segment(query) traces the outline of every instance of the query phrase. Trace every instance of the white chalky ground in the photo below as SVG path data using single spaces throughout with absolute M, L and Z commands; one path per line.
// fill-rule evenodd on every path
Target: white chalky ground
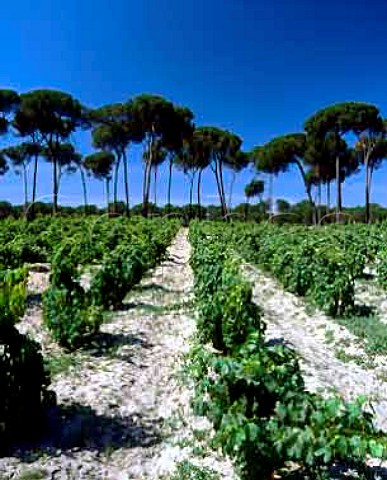
M 207 450 L 198 458 L 193 456 L 192 429 L 210 429 L 206 419 L 193 416 L 190 406 L 192 390 L 178 379 L 195 327 L 194 315 L 187 303 L 192 297 L 193 278 L 189 263 L 190 248 L 186 230 L 182 229 L 168 251 L 168 258 L 148 275 L 125 301 L 125 309 L 113 313 L 111 321 L 103 325 L 101 340 L 106 348 L 96 347 L 93 351 L 76 353 L 76 365 L 63 374 L 58 374 L 50 387 L 56 392 L 59 406 L 65 413 L 63 422 L 53 421 L 56 430 L 35 448 L 36 458 L 15 456 L 0 459 L 0 478 L 6 480 L 15 479 L 28 472 L 43 480 L 82 479 L 116 480 L 169 478 L 178 462 L 187 459 L 198 465 L 209 467 L 219 472 L 222 479 L 235 479 L 230 462 L 221 457 L 220 453 Z M 57 352 L 58 348 L 53 345 L 42 327 L 40 310 L 36 306 L 29 309 L 20 327 L 42 342 L 45 352 Z

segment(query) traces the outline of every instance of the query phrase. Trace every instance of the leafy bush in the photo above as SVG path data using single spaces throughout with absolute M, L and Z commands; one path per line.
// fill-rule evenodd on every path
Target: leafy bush
M 195 293 L 199 310 L 198 327 L 202 341 L 206 343 L 211 341 L 216 349 L 226 352 L 242 344 L 246 339 L 249 332 L 254 331 L 259 331 L 263 334 L 263 324 L 260 320 L 261 310 L 252 301 L 252 294 L 250 286 L 240 275 L 237 261 L 230 256 L 226 249 L 213 242 L 213 239 L 209 240 L 201 238 L 201 248 L 196 250 L 192 257 L 191 263 L 195 271 Z
M 0 327 L 0 384 L 1 388 L 0 405 L 0 451 L 7 447 L 12 441 L 29 438 L 34 435 L 40 430 L 44 412 L 44 406 L 49 397 L 47 391 L 49 380 L 44 368 L 43 358 L 40 352 L 40 346 L 26 336 L 21 334 L 13 327 Z
M 199 467 L 193 464 L 187 460 L 183 460 L 176 465 L 176 470 L 169 480 L 220 480 L 219 475 L 213 470 L 207 467 Z
M 43 299 L 43 305 L 44 319 L 45 323 L 58 343 L 67 349 L 72 350 L 77 348 L 88 342 L 90 336 L 97 333 L 104 319 L 103 311 L 101 307 L 94 305 L 91 301 L 90 297 L 82 288 L 71 290 L 64 287 L 60 288 L 51 286 L 45 293 Z
M 198 331 L 200 336 L 200 340 L 204 343 L 212 343 L 215 348 L 221 350 L 224 348 L 224 344 L 222 330 L 222 304 L 218 294 L 219 288 L 222 278 L 224 256 L 224 252 L 218 248 L 215 248 L 207 242 L 206 248 L 193 250 L 191 258 L 191 265 L 195 272 L 195 295 L 197 300 L 198 312 Z M 199 240 L 205 243 L 205 238 Z
M 90 335 L 97 333 L 104 318 L 102 308 L 93 304 L 90 293 L 85 291 L 79 283 L 79 274 L 77 262 L 79 258 L 78 244 L 66 243 L 60 246 L 53 258 L 50 288 L 43 294 L 43 312 L 45 324 L 59 344 L 70 350 L 77 348 L 88 341 Z
M 147 259 L 147 249 L 136 246 L 120 245 L 110 254 L 106 258 L 101 269 L 97 272 L 92 281 L 90 289 L 90 294 L 94 304 L 102 306 L 104 309 L 115 308 L 121 304 L 127 293 L 132 287 L 140 281 L 148 266 Z
M 368 454 L 378 458 L 386 454 L 386 440 L 374 431 L 371 416 L 364 412 L 364 400 L 359 400 L 353 403 L 346 403 L 338 398 L 325 399 L 305 391 L 296 356 L 289 348 L 279 345 L 267 347 L 262 345 L 256 335 L 252 334 L 247 343 L 235 356 L 214 355 L 199 390 L 202 396 L 196 397 L 196 405 L 200 405 L 202 413 L 206 413 L 213 423 L 216 430 L 214 445 L 220 447 L 234 459 L 243 479 L 270 478 L 273 472 L 285 466 L 288 461 L 296 462 L 315 479 L 317 473 L 336 462 L 358 462 L 365 459 Z
M 26 280 L 27 272 L 23 269 L 17 269 L 13 270 L 5 270 L 0 272 L 0 328 L 9 327 L 13 326 L 14 324 L 24 313 L 26 305 Z
M 312 276 L 313 280 L 307 294 L 315 303 L 327 313 L 332 316 L 339 316 L 353 312 L 355 301 L 355 279 L 358 275 L 355 274 L 356 266 L 354 263 L 356 256 L 351 257 L 348 253 L 336 245 L 337 246 L 331 246 L 326 251 L 322 252 L 316 249 L 315 254 L 316 258 L 309 268 L 314 270 Z
M 379 252 L 377 260 L 377 275 L 378 283 L 385 289 L 387 289 L 387 249 L 386 247 L 382 247 Z
M 23 269 L 0 271 L 0 388 L 1 392 L 0 401 L 0 450 L 14 440 L 26 438 L 37 432 L 42 418 L 44 404 L 48 396 L 46 388 L 49 382 L 44 367 L 43 360 L 40 350 L 40 346 L 26 336 L 19 333 L 14 325 L 24 313 L 26 302 L 26 273 Z

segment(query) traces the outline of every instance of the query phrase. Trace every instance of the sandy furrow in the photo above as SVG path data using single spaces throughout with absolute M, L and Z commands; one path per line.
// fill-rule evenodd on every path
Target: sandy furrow
M 364 355 L 357 339 L 345 328 L 336 324 L 333 320 L 318 311 L 310 312 L 303 300 L 290 293 L 284 291 L 280 285 L 271 277 L 247 263 L 244 267 L 245 276 L 253 283 L 253 291 L 254 301 L 263 308 L 266 321 L 268 325 L 267 334 L 268 338 L 290 344 L 300 355 L 300 362 L 307 388 L 312 391 L 328 391 L 333 389 L 338 392 L 346 399 L 352 399 L 360 395 L 365 395 L 371 399 L 372 406 L 376 413 L 376 425 L 387 432 L 387 383 L 377 378 L 376 371 L 365 369 L 353 361 L 347 362 L 340 361 L 336 356 L 338 346 L 344 346 L 346 350 L 354 355 Z M 327 342 L 327 332 L 334 339 L 333 343 Z
M 80 354 L 78 359 L 80 364 L 55 377 L 51 387 L 57 394 L 59 408 L 53 409 L 49 432 L 44 440 L 38 444 L 17 452 L 11 457 L 0 459 L 0 478 L 6 480 L 28 473 L 34 473 L 36 479 L 96 479 L 117 480 L 169 478 L 176 463 L 184 459 L 191 459 L 193 446 L 187 444 L 187 438 L 192 442 L 192 429 L 208 430 L 210 425 L 204 420 L 193 416 L 189 404 L 192 388 L 184 385 L 178 378 L 183 362 L 183 357 L 189 348 L 189 341 L 195 330 L 195 321 L 190 303 L 193 279 L 189 264 L 190 248 L 186 230 L 181 230 L 168 251 L 168 258 L 148 275 L 128 297 L 122 310 L 114 313 L 110 322 L 105 324 L 94 348 Z M 222 472 L 221 478 L 234 478 L 230 464 L 208 450 L 197 463 Z M 38 322 L 35 308 L 33 322 L 36 331 Z

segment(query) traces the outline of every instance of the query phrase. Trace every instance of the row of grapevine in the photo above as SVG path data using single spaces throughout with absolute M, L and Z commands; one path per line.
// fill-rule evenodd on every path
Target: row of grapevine
M 193 248 L 191 263 L 195 277 L 195 295 L 198 314 L 198 342 L 191 351 L 190 371 L 195 381 L 196 393 L 194 403 L 197 413 L 207 415 L 212 422 L 215 430 L 214 446 L 219 447 L 234 460 L 242 479 L 250 480 L 272 478 L 273 473 L 284 468 L 288 461 L 296 462 L 304 473 L 316 478 L 335 462 L 353 462 L 361 466 L 367 455 L 384 458 L 387 454 L 387 444 L 384 438 L 375 431 L 370 414 L 364 412 L 364 400 L 347 403 L 336 397 L 326 399 L 306 391 L 296 355 L 291 349 L 282 345 L 271 345 L 265 342 L 265 326 L 261 309 L 253 303 L 251 286 L 240 273 L 241 261 L 237 259 L 221 229 L 216 226 L 193 224 L 190 229 L 190 238 Z
M 104 254 L 100 260 L 99 268 L 92 278 L 90 288 L 83 287 L 80 281 L 84 268 L 97 259 L 95 255 L 99 250 L 89 237 L 80 234 L 61 243 L 52 256 L 50 286 L 43 296 L 43 310 L 45 323 L 56 340 L 67 349 L 77 348 L 88 341 L 89 337 L 97 332 L 104 319 L 104 312 L 109 309 L 118 307 L 130 289 L 140 281 L 144 273 L 160 261 L 177 230 L 178 226 L 177 221 L 150 221 L 142 220 L 132 223 L 127 221 L 124 226 L 116 224 L 112 231 L 105 237 L 104 245 L 100 239 L 99 246 L 103 245 Z
M 332 227 L 317 229 L 268 225 L 248 225 L 234 224 L 226 228 L 216 227 L 219 233 L 247 260 L 257 264 L 260 268 L 271 273 L 289 291 L 297 295 L 306 297 L 330 315 L 334 316 L 347 314 L 354 311 L 355 301 L 355 280 L 364 276 L 364 270 L 366 265 L 375 260 L 378 254 L 374 243 L 369 246 L 357 242 L 361 234 L 359 232 Z M 212 228 L 209 223 L 206 228 Z
M 82 237 L 88 247 L 83 250 L 84 254 L 97 260 L 101 260 L 107 248 L 111 250 L 115 247 L 120 239 L 126 237 L 131 228 L 138 224 L 141 229 L 142 218 L 132 218 L 129 223 L 126 218 L 109 218 L 105 216 L 81 218 L 39 218 L 30 223 L 23 220 L 3 220 L 0 224 L 0 269 L 22 267 L 25 263 L 50 262 L 53 253 L 61 243 L 74 237 Z
M 264 228 L 259 234 L 259 241 L 252 244 L 255 260 L 259 265 L 268 270 L 290 291 L 298 295 L 309 297 L 314 303 L 331 316 L 342 315 L 353 310 L 355 302 L 355 279 L 363 275 L 365 263 L 365 257 L 356 249 L 352 248 L 352 242 L 341 242 L 339 238 L 332 235 L 326 235 L 317 230 L 305 229 L 291 229 L 287 230 L 272 228 Z
M 374 274 L 376 280 L 383 288 L 387 289 L 387 231 L 386 224 L 371 226 L 358 225 L 344 226 L 331 226 L 320 229 L 313 229 L 301 227 L 281 228 L 269 226 L 252 227 L 250 231 L 245 230 L 246 235 L 245 240 L 254 261 L 262 268 L 270 272 L 291 292 L 301 296 L 305 296 L 331 316 L 354 313 L 355 297 L 355 281 L 366 277 L 366 268 Z

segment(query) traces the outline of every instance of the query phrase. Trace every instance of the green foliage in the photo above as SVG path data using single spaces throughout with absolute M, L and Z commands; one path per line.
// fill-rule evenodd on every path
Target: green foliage
M 295 134 L 290 134 L 275 138 L 261 147 L 253 158 L 257 158 L 257 169 L 269 173 L 276 173 L 287 170 L 291 163 L 297 163 L 301 161 L 305 155 L 306 143 L 306 136 L 302 133 Z
M 26 262 L 32 263 L 41 261 L 43 258 L 42 252 L 38 245 L 31 243 L 31 239 L 26 235 L 20 235 L 12 241 L 0 245 L 0 264 L 8 268 L 16 268 L 22 266 Z
M 379 251 L 377 255 L 377 262 L 376 267 L 378 283 L 385 289 L 387 289 L 387 248 L 383 246 L 379 249 Z
M 136 234 L 132 239 L 132 243 L 127 243 L 128 239 L 123 239 L 112 252 L 106 255 L 101 267 L 93 278 L 90 289 L 90 293 L 93 303 L 101 306 L 105 309 L 114 308 L 118 307 L 122 302 L 127 294 L 141 279 L 144 273 L 150 268 L 156 265 L 162 258 L 173 237 L 176 234 L 177 226 L 176 222 L 152 222 L 143 222 Z M 111 243 L 112 237 L 109 240 Z
M 262 180 L 256 179 L 252 179 L 245 187 L 244 191 L 246 198 L 250 198 L 263 195 L 264 190 L 264 181 Z
M 79 283 L 79 272 L 77 268 L 77 262 L 79 258 L 78 244 L 66 242 L 60 246 L 53 258 L 51 269 L 51 284 L 43 296 L 43 312 L 45 324 L 57 341 L 64 347 L 70 350 L 77 348 L 88 341 L 89 337 L 97 332 L 104 319 L 102 308 L 94 304 L 90 295 Z
M 65 237 L 52 256 L 50 286 L 43 296 L 44 321 L 54 337 L 61 345 L 70 350 L 77 348 L 88 342 L 93 334 L 97 333 L 104 318 L 104 310 L 119 306 L 130 289 L 140 281 L 145 271 L 156 264 L 161 258 L 176 232 L 179 224 L 174 221 L 153 221 L 120 219 L 112 221 L 108 219 L 93 226 L 87 235 L 79 233 L 71 238 Z M 97 259 L 102 260 L 102 264 L 93 277 L 88 290 L 81 286 L 80 279 L 82 271 L 81 266 L 89 264 Z M 110 252 L 103 256 L 104 251 Z
M 195 224 L 190 228 L 190 237 L 193 244 L 192 264 L 195 274 L 195 295 L 199 312 L 198 328 L 200 341 L 205 341 L 206 345 L 198 345 L 192 350 L 189 371 L 193 377 L 197 388 L 194 403 L 198 414 L 206 414 L 213 423 L 215 430 L 214 446 L 221 447 L 235 462 L 243 479 L 250 480 L 271 478 L 274 472 L 284 468 L 289 461 L 296 462 L 310 478 L 317 478 L 330 466 L 339 461 L 363 462 L 368 455 L 381 458 L 387 456 L 387 442 L 374 428 L 371 415 L 365 411 L 366 403 L 364 398 L 349 404 L 336 396 L 328 399 L 308 393 L 305 389 L 297 357 L 287 346 L 266 344 L 264 337 L 264 324 L 261 317 L 251 306 L 251 287 L 245 283 L 245 288 L 239 285 L 244 282 L 239 273 L 240 265 L 226 245 L 230 242 L 230 235 L 220 235 L 217 227 L 202 226 Z M 214 342 L 219 338 L 214 325 L 227 325 L 227 334 L 222 334 L 223 345 L 217 347 Z M 214 310 L 207 308 L 210 298 L 214 299 Z M 242 317 L 248 326 L 240 330 Z M 238 331 L 232 332 L 233 327 Z
M 317 112 L 308 119 L 305 123 L 305 129 L 309 134 L 321 137 L 330 132 L 337 132 L 341 134 L 345 134 L 351 131 L 355 133 L 360 133 L 370 129 L 378 127 L 380 122 L 379 111 L 377 107 L 371 104 L 360 102 L 340 102 L 327 107 Z
M 25 439 L 38 431 L 39 424 L 42 420 L 44 401 L 48 398 L 46 388 L 49 382 L 44 367 L 39 345 L 24 335 L 20 334 L 14 326 L 24 313 L 26 301 L 26 272 L 22 269 L 4 271 L 0 272 L 0 384 L 1 388 L 0 407 L 0 451 L 7 447 L 15 439 Z
M 87 218 L 79 216 L 71 217 L 42 217 L 30 222 L 17 219 L 3 219 L 0 225 L 0 264 L 3 268 L 12 269 L 22 267 L 26 263 L 50 263 L 54 254 L 58 249 L 59 245 L 68 241 L 72 246 L 71 256 L 77 255 L 77 264 L 84 264 L 101 261 L 106 251 L 112 251 L 118 244 L 124 242 L 129 243 L 135 240 L 141 232 L 150 231 L 150 227 L 145 224 L 141 218 L 132 218 L 130 222 L 121 217 L 113 218 L 95 215 Z
M 63 288 L 51 286 L 44 294 L 43 308 L 45 324 L 49 329 L 56 340 L 64 347 L 70 350 L 77 348 L 88 342 L 90 336 L 98 332 L 99 328 L 103 321 L 104 317 L 102 308 L 93 304 L 90 299 L 90 296 L 79 287 L 79 289 L 70 290 L 64 287 Z
M 261 311 L 251 300 L 251 287 L 239 274 L 238 263 L 228 253 L 224 246 L 217 243 L 210 239 L 200 238 L 200 233 L 196 233 L 191 229 L 191 239 L 195 242 L 200 242 L 201 248 L 195 250 L 192 256 L 191 264 L 195 272 L 195 295 L 198 301 L 199 312 L 198 325 L 202 341 L 206 343 L 211 342 L 217 350 L 230 351 L 244 342 L 249 332 L 254 331 L 259 331 L 263 334 L 264 328 L 260 319 Z
M 0 451 L 15 439 L 25 439 L 35 434 L 41 426 L 44 403 L 48 398 L 46 390 L 49 381 L 45 371 L 39 345 L 24 335 L 20 334 L 14 327 L 0 327 L 0 383 L 1 387 L 0 410 Z
M 44 135 L 55 135 L 62 139 L 67 139 L 81 122 L 83 113 L 83 108 L 79 102 L 70 95 L 64 92 L 54 90 L 42 89 L 25 93 L 20 96 L 20 106 L 15 115 L 14 125 L 22 135 L 30 134 L 33 130 Z
M 45 356 L 44 360 L 46 368 L 50 375 L 50 377 L 54 377 L 57 375 L 67 373 L 71 369 L 76 368 L 80 363 L 79 359 L 73 352 L 69 353 L 64 353 L 60 352 L 62 353 L 49 354 Z
M 367 261 L 372 255 L 371 249 L 366 248 L 356 242 L 354 231 L 340 229 L 335 227 L 316 229 L 309 229 L 301 227 L 281 227 L 270 225 L 253 225 L 245 226 L 239 225 L 228 229 L 222 228 L 222 236 L 229 242 L 235 245 L 245 256 L 253 259 L 260 266 L 274 275 L 286 289 L 297 295 L 308 297 L 311 301 L 330 315 L 339 316 L 353 312 L 355 300 L 355 279 L 363 276 L 363 271 Z
M 387 326 L 377 315 L 370 315 L 368 316 L 352 316 L 340 318 L 338 319 L 339 323 L 343 325 L 357 337 L 363 341 L 362 345 L 365 351 L 372 355 L 387 354 L 387 345 L 386 341 L 387 337 Z
M 17 109 L 19 105 L 20 99 L 18 93 L 12 90 L 8 89 L 0 89 L 0 111 L 1 115 L 0 124 L 0 135 L 7 133 L 11 122 L 10 114 L 13 114 Z M 0 174 L 4 174 L 7 169 L 6 167 L 6 163 L 3 156 L 0 156 Z
M 200 468 L 186 460 L 177 464 L 176 471 L 170 479 L 171 480 L 219 480 L 219 475 L 214 471 L 206 467 Z
M 0 272 L 0 328 L 8 328 L 14 326 L 14 324 L 24 313 L 26 305 L 26 271 L 23 269 L 18 269 L 16 270 L 6 270 Z
M 111 254 L 106 257 L 101 269 L 97 272 L 92 281 L 90 291 L 93 302 L 97 305 L 101 305 L 104 309 L 115 308 L 120 306 L 128 291 L 141 280 L 143 274 L 147 269 L 147 262 L 146 249 L 141 249 L 140 247 L 124 245 L 119 245 Z
M 228 213 L 226 204 L 225 191 L 222 171 L 226 166 L 236 172 L 240 171 L 248 165 L 249 158 L 241 149 L 242 141 L 240 137 L 230 131 L 210 126 L 203 126 L 195 129 L 192 138 L 188 156 L 190 159 L 189 164 L 193 165 L 200 168 L 210 166 L 211 170 L 214 172 L 221 206 L 222 216 Z
M 85 158 L 84 163 L 85 168 L 93 174 L 96 178 L 101 179 L 108 179 L 111 177 L 111 173 L 115 159 L 114 155 L 110 152 L 105 151 L 101 151 L 89 155 Z

